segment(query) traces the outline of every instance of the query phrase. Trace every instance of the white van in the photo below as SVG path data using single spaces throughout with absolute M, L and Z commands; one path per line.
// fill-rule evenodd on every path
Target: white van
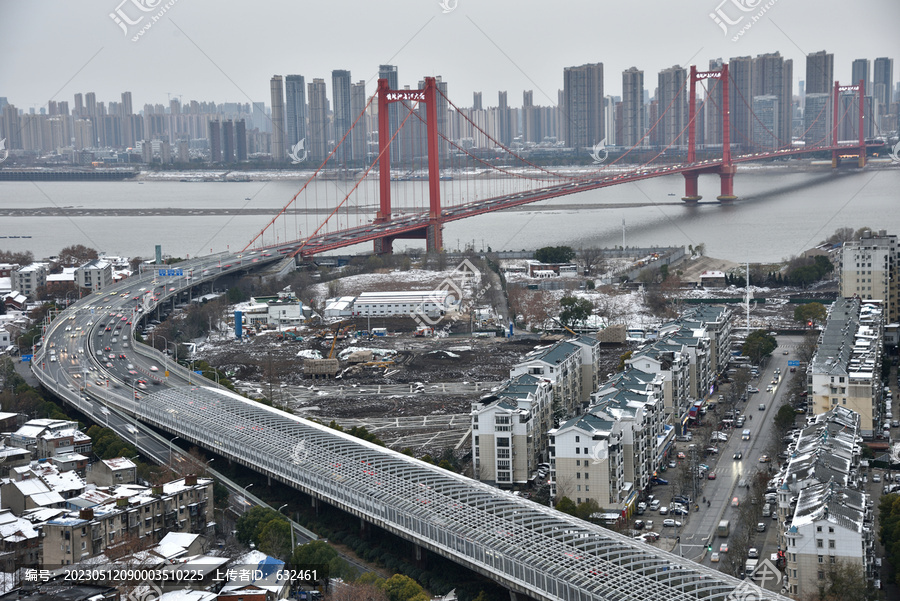
M 771 515 L 771 505 L 767 503 L 763 506 L 762 515 L 764 517 L 770 517 Z

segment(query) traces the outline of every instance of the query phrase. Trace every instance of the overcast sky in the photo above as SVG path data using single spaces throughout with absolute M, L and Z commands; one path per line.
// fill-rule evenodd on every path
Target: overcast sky
M 437 0 L 238 2 L 230 0 L 0 0 L 0 94 L 22 109 L 46 107 L 48 100 L 72 100 L 74 93 L 95 91 L 98 101 L 118 101 L 122 91 L 132 91 L 135 112 L 146 103 L 166 103 L 168 93 L 186 100 L 270 103 L 269 80 L 273 74 L 297 74 L 326 80 L 331 98 L 331 70 L 350 69 L 353 81 L 367 80 L 367 94 L 374 92 L 378 65 L 386 62 L 398 66 L 400 83 L 414 86 L 423 75 L 440 75 L 448 82 L 450 99 L 461 106 L 471 106 L 473 91 L 483 91 L 485 106 L 496 106 L 498 90 L 508 90 L 510 106 L 521 106 L 522 90 L 533 89 L 535 105 L 555 105 L 566 66 L 603 62 L 606 95 L 621 94 L 621 71 L 635 65 L 644 71 L 645 87 L 653 94 L 658 70 L 674 65 L 707 67 L 710 58 L 754 55 L 777 51 L 794 60 L 795 83 L 805 77 L 805 54 L 823 49 L 834 54 L 835 78 L 847 84 L 853 58 L 900 57 L 900 2 L 896 0 L 814 0 L 546 1 L 444 0 L 447 13 Z M 762 17 L 751 23 L 752 17 L 764 9 Z M 722 27 L 710 17 L 717 12 Z M 150 23 L 136 42 L 131 40 Z M 731 39 L 750 24 L 736 41 Z

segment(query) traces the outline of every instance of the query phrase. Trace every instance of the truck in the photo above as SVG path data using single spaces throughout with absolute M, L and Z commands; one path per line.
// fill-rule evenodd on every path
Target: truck
M 759 561 L 758 559 L 747 559 L 745 566 L 745 575 L 748 577 L 752 576 L 757 568 Z
M 717 537 L 728 537 L 730 533 L 730 522 L 727 520 L 721 520 L 718 525 L 717 530 Z
M 383 337 L 387 336 L 387 329 L 382 327 L 380 328 L 372 328 L 371 332 L 373 336 L 379 337 Z

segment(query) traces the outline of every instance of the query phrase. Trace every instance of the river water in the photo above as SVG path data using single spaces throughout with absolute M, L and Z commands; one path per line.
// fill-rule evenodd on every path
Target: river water
M 476 249 L 519 250 L 555 245 L 612 247 L 623 244 L 623 219 L 625 246 L 706 245 L 707 255 L 739 262 L 769 262 L 795 255 L 815 245 L 839 227 L 872 227 L 900 235 L 900 169 L 895 166 L 868 168 L 864 171 L 804 165 L 800 168 L 739 168 L 733 187 L 740 200 L 728 206 L 715 202 L 719 184 L 717 176 L 700 176 L 700 193 L 707 197 L 696 206 L 682 204 L 683 178 L 675 175 L 578 194 L 446 224 L 443 241 L 448 250 L 474 243 Z M 172 256 L 193 256 L 243 247 L 299 189 L 303 181 L 194 182 L 145 180 L 120 182 L 0 182 L 0 250 L 31 250 L 37 258 L 52 256 L 69 244 L 83 244 L 114 255 L 152 257 L 156 243 Z M 5 211 L 15 209 L 130 210 L 132 214 L 111 216 L 41 214 L 11 215 Z M 393 182 L 394 196 L 398 205 L 422 189 L 422 182 Z M 445 207 L 467 193 L 463 183 L 442 182 Z M 364 203 L 374 205 L 376 181 L 369 181 Z M 301 216 L 296 228 L 310 232 L 309 224 L 316 216 Z M 422 245 L 421 241 L 395 241 L 395 250 Z M 237 208 L 254 214 L 208 214 Z M 342 252 L 368 252 L 370 245 L 351 247 Z M 165 214 L 169 208 L 180 209 L 178 216 Z M 333 189 L 330 203 L 339 196 Z M 322 183 L 347 188 L 347 184 Z

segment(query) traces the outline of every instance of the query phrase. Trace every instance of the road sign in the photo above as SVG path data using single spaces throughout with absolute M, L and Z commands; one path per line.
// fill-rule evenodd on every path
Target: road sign
M 788 366 L 790 367 L 794 367 L 799 366 L 800 362 L 799 360 L 789 360 L 788 362 Z
M 25 355 L 21 355 L 20 360 L 21 358 L 21 362 L 29 362 L 32 360 L 33 356 L 32 354 L 27 354 Z

